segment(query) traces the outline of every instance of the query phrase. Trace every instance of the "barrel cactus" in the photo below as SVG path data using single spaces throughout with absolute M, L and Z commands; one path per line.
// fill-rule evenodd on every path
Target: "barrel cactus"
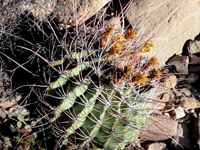
M 144 129 L 151 112 L 151 106 L 154 95 L 150 93 L 143 92 L 147 86 L 158 81 L 162 73 L 156 68 L 157 62 L 156 58 L 147 59 L 144 53 L 151 51 L 153 47 L 152 41 L 148 41 L 143 45 L 138 46 L 136 34 L 135 30 L 131 29 L 126 30 L 122 33 L 115 29 L 115 25 L 109 24 L 103 32 L 91 30 L 89 33 L 85 32 L 80 32 L 67 39 L 58 49 L 57 53 L 59 60 L 52 61 L 50 65 L 54 71 L 59 72 L 59 76 L 49 86 L 46 91 L 46 95 L 44 99 L 53 110 L 53 114 L 50 115 L 50 122 L 54 125 L 55 133 L 61 137 L 60 143 L 68 145 L 74 145 L 78 148 L 83 148 L 96 149 L 100 148 L 107 149 L 124 149 L 125 146 L 137 142 L 140 131 Z

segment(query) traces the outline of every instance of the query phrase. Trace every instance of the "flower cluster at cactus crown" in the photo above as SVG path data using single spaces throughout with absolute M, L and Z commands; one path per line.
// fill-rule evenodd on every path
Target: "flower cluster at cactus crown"
M 137 47 L 135 41 L 136 35 L 136 31 L 133 29 L 128 29 L 123 33 L 119 33 L 114 24 L 108 24 L 107 27 L 103 33 L 101 38 L 100 40 L 100 44 L 101 48 L 107 48 L 107 54 L 106 59 L 109 60 L 114 60 L 117 66 L 118 75 L 114 75 L 113 80 L 114 82 L 118 84 L 123 84 L 126 80 L 129 84 L 132 83 L 136 83 L 141 86 L 143 86 L 149 83 L 150 82 L 161 78 L 162 73 L 159 69 L 155 69 L 158 64 L 157 58 L 153 57 L 151 59 L 147 60 L 144 56 L 145 53 L 152 51 L 152 50 L 154 46 L 153 42 L 151 40 L 147 41 L 144 45 Z

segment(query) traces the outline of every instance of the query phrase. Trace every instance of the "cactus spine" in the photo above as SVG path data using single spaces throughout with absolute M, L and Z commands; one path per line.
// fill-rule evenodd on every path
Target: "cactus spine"
M 109 25 L 106 29 L 98 42 L 87 48 L 87 44 L 80 41 L 73 42 L 71 50 L 65 49 L 67 52 L 64 58 L 60 60 L 52 62 L 52 65 L 59 68 L 65 68 L 62 75 L 47 88 L 48 96 L 44 99 L 51 104 L 52 100 L 56 106 L 54 111 L 54 115 L 51 119 L 52 123 L 59 121 L 65 123 L 61 125 L 65 128 L 63 143 L 68 144 L 74 144 L 76 140 L 76 146 L 80 148 L 85 148 L 86 146 L 93 149 L 99 148 L 112 149 L 122 149 L 128 144 L 132 144 L 138 140 L 140 130 L 144 129 L 145 125 L 148 121 L 148 117 L 150 113 L 151 101 L 153 99 L 153 95 L 149 95 L 140 92 L 139 88 L 160 77 L 160 73 L 158 76 L 153 75 L 152 67 L 157 64 L 157 60 L 151 60 L 141 63 L 142 54 L 151 50 L 153 45 L 152 42 L 147 43 L 141 48 L 126 45 L 130 40 L 134 40 L 135 36 L 135 31 L 132 29 L 127 31 L 126 35 L 118 34 L 113 31 L 113 36 L 111 31 L 114 30 L 114 25 Z M 133 57 L 138 59 L 132 62 Z M 103 46 L 101 42 L 104 42 Z M 118 67 L 122 64 L 122 67 Z M 134 63 L 134 65 L 129 64 Z

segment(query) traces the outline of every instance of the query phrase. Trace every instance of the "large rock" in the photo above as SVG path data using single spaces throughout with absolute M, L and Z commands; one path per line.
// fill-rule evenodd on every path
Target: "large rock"
M 45 0 L 33 0 L 35 1 L 31 1 L 23 2 L 25 3 L 19 7 L 23 11 L 27 11 L 31 12 L 34 18 L 35 19 L 42 20 L 46 17 L 53 13 L 56 18 L 59 22 L 64 24 L 63 25 L 64 27 L 68 27 L 71 25 L 80 25 L 99 11 L 108 3 L 112 0 L 77 0 L 75 1 L 71 0 L 65 1 L 67 0 L 58 0 L 60 1 L 54 0 L 48 0 L 48 2 Z
M 134 28 L 134 25 L 137 30 L 145 29 L 144 34 L 141 38 L 141 43 L 142 43 L 152 37 L 156 46 L 150 54 L 151 56 L 153 55 L 157 56 L 158 60 L 159 60 L 160 64 L 164 64 L 167 59 L 171 56 L 175 54 L 179 54 L 182 52 L 182 48 L 186 40 L 190 39 L 194 39 L 195 36 L 199 33 L 200 25 L 200 0 L 186 0 L 182 1 L 178 0 L 135 0 L 130 6 L 126 13 L 127 17 L 127 20 L 131 23 Z
M 140 134 L 140 139 L 143 140 L 158 141 L 165 140 L 170 138 L 176 134 L 178 122 L 164 115 L 159 115 L 161 116 L 155 116 L 151 117 L 149 123 L 148 122 L 146 130 L 141 131 Z
M 63 22 L 66 26 L 68 24 L 75 25 L 79 25 L 81 24 L 91 17 L 103 8 L 106 4 L 110 2 L 110 0 L 80 0 L 72 1 L 60 0 L 56 5 L 54 13 L 59 22 Z

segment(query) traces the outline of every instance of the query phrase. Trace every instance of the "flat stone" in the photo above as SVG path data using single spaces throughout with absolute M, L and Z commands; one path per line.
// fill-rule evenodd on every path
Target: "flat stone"
M 140 135 L 140 139 L 143 140 L 157 141 L 169 139 L 170 138 L 176 134 L 178 122 L 174 120 L 169 117 L 164 115 L 159 115 L 161 116 L 155 116 L 151 117 L 149 123 L 147 124 L 147 128 L 143 131 L 141 131 Z
M 153 143 L 149 144 L 147 150 L 161 150 L 165 149 L 167 145 L 165 143 L 161 142 L 155 142 L 157 143 Z
M 185 117 L 186 114 L 185 113 L 183 108 L 179 106 L 178 107 L 174 109 L 175 117 L 176 120 L 181 118 Z

